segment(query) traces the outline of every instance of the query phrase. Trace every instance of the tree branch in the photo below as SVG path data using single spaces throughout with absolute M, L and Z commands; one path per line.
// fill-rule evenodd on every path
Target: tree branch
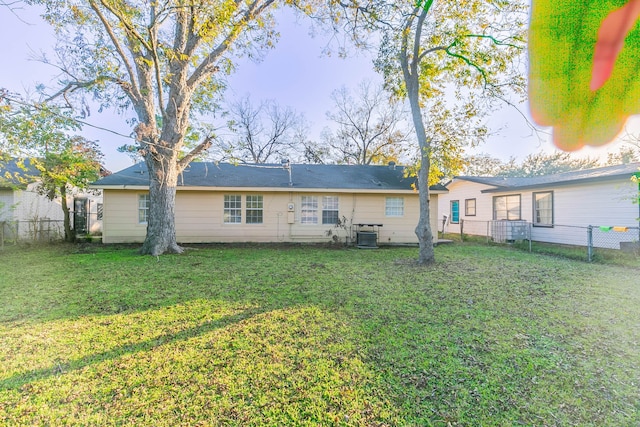
M 99 0 L 101 5 L 115 16 L 122 25 L 125 31 L 134 39 L 144 46 L 147 51 L 150 52 L 154 49 L 147 41 L 128 21 L 124 16 L 108 4 L 103 0 Z M 98 7 L 93 7 L 95 4 L 95 0 L 90 1 L 92 8 L 97 11 Z
M 139 88 L 139 83 L 136 77 L 133 65 L 130 62 L 122 46 L 114 32 L 110 22 L 106 18 L 100 9 L 96 4 L 95 1 L 90 1 L 90 6 L 94 11 L 102 23 L 119 56 L 122 59 L 131 83 L 129 86 L 129 91 L 124 91 L 127 93 L 134 103 L 139 102 L 142 98 Z
M 207 56 L 188 79 L 187 84 L 190 90 L 194 88 L 218 69 L 216 64 L 219 59 L 228 49 L 232 42 L 238 38 L 246 26 L 246 22 L 251 22 L 255 17 L 259 15 L 272 4 L 276 0 L 254 0 L 246 11 L 233 26 L 231 30 L 215 49 Z
M 209 135 L 197 146 L 190 151 L 190 152 L 177 162 L 179 172 L 182 172 L 191 161 L 203 152 L 209 149 L 212 145 L 215 137 L 211 135 Z
M 152 49 L 150 52 L 154 59 L 153 61 L 156 80 L 156 88 L 158 95 L 158 107 L 164 120 L 166 120 L 166 115 L 164 103 L 164 98 L 161 74 L 160 63 L 157 50 L 158 51 L 156 18 L 156 10 L 155 3 L 152 2 L 150 12 L 150 22 L 148 28 L 150 43 Z

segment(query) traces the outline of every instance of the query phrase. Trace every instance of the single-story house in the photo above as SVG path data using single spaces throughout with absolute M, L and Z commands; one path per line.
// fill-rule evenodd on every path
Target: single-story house
M 61 200 L 58 196 L 52 200 L 38 192 L 40 171 L 35 168 L 28 159 L 23 161 L 13 159 L 6 162 L 0 162 L 0 224 L 5 237 L 12 237 L 16 236 L 20 239 L 37 240 L 48 240 L 64 237 L 64 229 L 63 225 L 64 215 L 61 204 Z M 67 203 L 72 213 L 72 221 L 78 234 L 97 233 L 101 231 L 101 218 L 102 200 L 101 195 L 76 191 L 69 191 Z
M 632 233 L 610 233 L 609 247 L 619 247 L 620 240 L 638 240 L 638 219 L 640 215 L 638 200 L 639 185 L 631 179 L 634 175 L 640 173 L 640 163 L 627 164 L 534 177 L 488 177 L 458 176 L 444 186 L 450 191 L 440 197 L 439 206 L 440 231 L 452 233 L 462 233 L 495 237 L 500 233 L 505 240 L 511 240 L 523 230 L 521 226 L 525 223 L 533 241 L 578 245 L 587 245 L 587 234 L 584 229 L 591 225 L 605 231 L 627 230 L 629 226 L 637 230 Z
M 418 243 L 414 230 L 419 218 L 419 202 L 414 178 L 405 176 L 405 167 L 397 166 L 290 164 L 235 164 L 204 162 L 193 162 L 180 175 L 176 194 L 175 215 L 177 239 L 179 243 L 256 242 L 323 242 L 336 241 L 352 243 L 361 234 L 376 233 L 377 244 L 395 244 Z M 96 181 L 91 187 L 103 190 L 104 201 L 103 222 L 103 243 L 143 242 L 145 238 L 149 205 L 149 177 L 146 164 L 140 163 Z M 443 186 L 431 187 L 430 205 L 434 235 L 437 226 L 438 196 L 447 191 Z

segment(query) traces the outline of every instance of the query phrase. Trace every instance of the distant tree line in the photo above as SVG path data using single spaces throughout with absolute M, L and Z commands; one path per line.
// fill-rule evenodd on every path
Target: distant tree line
M 528 177 L 541 176 L 572 171 L 589 169 L 606 166 L 636 162 L 640 162 L 640 145 L 637 141 L 631 140 L 617 152 L 608 154 L 606 160 L 588 157 L 579 157 L 569 152 L 539 153 L 531 153 L 518 163 L 513 156 L 506 161 L 501 160 L 488 154 L 468 155 L 464 157 L 463 166 L 460 173 L 449 175 L 481 176 Z

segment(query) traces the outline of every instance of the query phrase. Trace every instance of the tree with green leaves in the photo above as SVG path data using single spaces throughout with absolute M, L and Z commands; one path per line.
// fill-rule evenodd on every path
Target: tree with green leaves
M 483 176 L 488 177 L 493 176 L 497 176 L 507 168 L 515 166 L 516 159 L 514 157 L 510 157 L 508 161 L 504 162 L 500 159 L 492 156 L 486 153 L 481 153 L 479 154 L 463 156 L 463 166 L 460 172 L 460 175 L 465 176 Z M 452 179 L 456 174 L 449 174 L 447 179 Z
M 100 177 L 102 154 L 96 143 L 71 133 L 81 131 L 80 126 L 68 110 L 44 104 L 31 105 L 15 97 L 9 98 L 5 94 L 0 103 L 0 151 L 6 159 L 17 158 L 23 163 L 28 158 L 29 164 L 39 172 L 32 175 L 28 168 L 24 167 L 24 173 L 20 172 L 16 178 L 26 182 L 32 180 L 38 180 L 37 191 L 51 200 L 60 199 L 64 219 L 65 241 L 75 241 L 75 233 L 71 226 L 70 213 L 67 197 L 70 191 L 87 189 L 89 184 Z
M 616 152 L 611 152 L 607 154 L 606 165 L 612 165 L 625 164 L 637 162 L 640 162 L 640 140 L 636 139 L 634 140 L 627 140 L 625 145 L 621 146 Z M 637 136 L 633 137 L 637 139 Z
M 41 181 L 38 186 L 38 192 L 51 200 L 59 197 L 64 216 L 65 241 L 75 241 L 76 231 L 71 227 L 70 210 L 67 201 L 68 192 L 75 189 L 87 189 L 89 184 L 100 177 L 102 153 L 96 143 L 80 137 L 70 137 L 56 151 L 47 151 L 41 159 L 37 159 L 34 165 L 40 172 Z
M 273 28 L 274 20 L 271 12 L 278 3 L 274 0 L 227 1 L 223 0 L 162 0 L 153 2 L 116 0 L 28 0 L 46 7 L 45 18 L 55 27 L 59 40 L 57 51 L 63 89 L 53 95 L 71 96 L 81 91 L 90 92 L 102 105 L 133 109 L 137 117 L 135 132 L 137 147 L 147 163 L 150 180 L 149 190 L 150 206 L 146 238 L 140 253 L 157 255 L 167 252 L 179 253 L 183 251 L 176 241 L 174 208 L 178 175 L 188 164 L 211 146 L 216 136 L 212 133 L 201 134 L 198 142 L 188 148 L 184 139 L 197 115 L 207 113 L 216 108 L 217 98 L 224 86 L 224 76 L 234 70 L 234 58 L 240 55 L 259 58 L 264 48 L 272 47 L 277 36 Z M 283 4 L 293 4 L 296 0 L 283 0 Z
M 550 154 L 544 153 L 536 153 L 530 154 L 519 164 L 506 165 L 498 172 L 497 176 L 522 177 L 527 177 L 542 176 L 572 171 L 596 168 L 600 166 L 599 160 L 590 158 L 578 158 L 567 152 L 555 152 Z
M 500 98 L 505 98 L 510 90 L 522 91 L 524 86 L 523 71 L 520 62 L 524 48 L 527 5 L 524 1 L 491 0 L 451 1 L 417 0 L 385 1 L 340 1 L 343 19 L 339 22 L 348 28 L 361 46 L 374 44 L 379 56 L 374 64 L 384 77 L 386 86 L 408 100 L 412 120 L 419 146 L 418 184 L 420 203 L 420 217 L 416 230 L 420 246 L 418 262 L 424 264 L 434 262 L 433 235 L 430 227 L 428 186 L 433 157 L 439 143 L 451 144 L 452 149 L 458 141 L 451 139 L 438 141 L 435 127 L 429 116 L 438 106 L 438 100 L 450 92 L 468 119 L 491 107 L 491 103 Z M 439 151 L 443 155 L 459 156 L 461 152 L 444 148 Z

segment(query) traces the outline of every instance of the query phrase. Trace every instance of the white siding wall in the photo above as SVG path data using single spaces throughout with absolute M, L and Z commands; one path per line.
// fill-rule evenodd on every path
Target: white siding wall
M 20 238 L 32 238 L 37 229 L 55 229 L 58 234 L 63 233 L 63 227 L 64 215 L 59 197 L 51 200 L 35 191 L 37 184 L 30 184 L 26 189 L 8 190 L 0 190 L 0 221 L 18 221 L 17 227 Z M 102 227 L 101 221 L 97 221 L 97 204 L 102 202 L 102 194 L 82 193 L 73 190 L 67 195 L 68 207 L 72 212 L 74 197 L 87 197 L 90 202 L 90 220 L 91 232 L 95 233 L 100 231 Z M 46 223 L 48 219 L 52 223 Z
M 13 192 L 12 190 L 0 190 L 0 221 L 9 221 L 14 219 L 13 207 L 14 203 Z
M 460 200 L 460 219 L 465 219 L 464 232 L 468 234 L 486 234 L 486 225 L 475 233 L 473 226 L 474 221 L 485 223 L 493 219 L 493 200 L 494 196 L 521 195 L 521 219 L 529 222 L 533 222 L 533 192 L 553 191 L 554 219 L 555 227 L 532 227 L 532 237 L 533 241 L 579 245 L 587 245 L 587 234 L 585 228 L 590 225 L 597 226 L 613 226 L 638 227 L 639 207 L 633 200 L 637 198 L 638 188 L 636 184 L 627 179 L 621 179 L 601 182 L 569 185 L 559 185 L 536 189 L 489 193 L 480 193 L 489 186 L 466 181 L 455 181 L 448 185 L 449 193 L 440 197 L 440 208 L 438 216 L 441 221 L 443 214 L 450 215 L 450 200 Z M 464 201 L 469 198 L 476 198 L 476 217 L 466 217 L 464 210 Z M 619 247 L 619 241 L 629 240 L 628 236 L 621 234 L 616 235 L 612 232 L 608 237 L 610 241 L 609 247 Z M 459 224 L 447 223 L 446 232 L 460 233 Z M 442 231 L 442 221 L 438 227 Z
M 638 227 L 638 204 L 633 204 L 633 196 L 637 197 L 637 185 L 629 181 L 622 180 L 616 181 L 559 187 L 553 188 L 554 200 L 554 228 L 532 227 L 532 239 L 538 241 L 578 245 L 587 245 L 587 234 L 583 227 L 591 226 L 613 226 Z M 629 236 L 613 232 L 606 236 L 608 242 L 593 241 L 596 246 L 619 248 L 619 242 L 629 240 Z M 532 203 L 532 192 L 528 192 L 522 196 L 529 200 L 529 207 Z M 533 213 L 529 213 L 529 222 Z
M 352 224 L 367 223 L 384 224 L 379 229 L 379 243 L 384 244 L 418 243 L 414 231 L 419 215 L 418 193 L 393 194 L 327 193 L 259 192 L 178 191 L 176 198 L 176 230 L 178 242 L 185 243 L 228 242 L 330 242 L 335 234 L 341 243 L 354 236 L 355 230 Z M 104 190 L 103 243 L 143 242 L 146 234 L 146 224 L 138 224 L 138 197 L 146 191 L 117 190 Z M 322 198 L 326 195 L 339 197 L 339 217 L 347 219 L 345 228 L 322 224 Z M 242 222 L 238 224 L 225 224 L 223 216 L 224 194 L 237 194 L 242 196 Z M 303 195 L 317 196 L 319 201 L 318 224 L 301 224 L 301 199 Z M 248 195 L 263 195 L 263 224 L 246 224 L 246 196 Z M 404 217 L 385 217 L 385 201 L 386 197 L 402 197 L 404 201 Z M 438 195 L 431 194 L 431 226 L 436 227 L 437 217 Z M 288 207 L 292 202 L 294 209 L 290 213 Z
M 63 214 L 59 199 L 50 200 L 44 196 L 38 194 L 35 190 L 35 184 L 31 184 L 26 189 L 8 190 L 0 190 L 0 221 L 11 222 L 7 226 L 12 236 L 17 234 L 18 238 L 23 239 L 58 238 L 63 231 L 62 222 Z
M 458 200 L 460 209 L 460 220 L 465 220 L 465 233 L 484 235 L 486 234 L 486 222 L 493 219 L 493 208 L 492 195 L 481 193 L 481 191 L 490 188 L 489 186 L 472 182 L 454 179 L 454 181 L 447 186 L 449 193 L 440 195 L 438 202 L 439 207 L 438 214 L 438 230 L 443 231 L 443 216 L 447 214 L 448 220 L 444 227 L 445 232 L 450 233 L 460 233 L 460 223 L 451 223 L 451 200 Z M 476 216 L 467 216 L 465 213 L 465 199 L 476 199 Z
M 35 219 L 48 219 L 58 221 L 62 221 L 64 217 L 61 206 L 60 200 L 57 198 L 52 201 L 36 192 L 29 186 L 27 190 L 16 190 L 14 193 L 14 204 L 16 205 L 15 214 L 15 219 L 22 221 L 27 221 Z

